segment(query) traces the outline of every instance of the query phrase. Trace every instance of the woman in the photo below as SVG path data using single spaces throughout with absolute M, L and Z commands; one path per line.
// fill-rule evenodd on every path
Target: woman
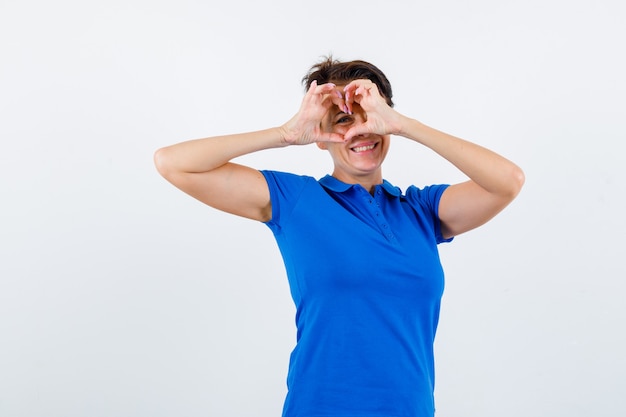
M 296 308 L 297 344 L 291 355 L 283 416 L 434 416 L 434 367 L 433 346 L 443 288 L 443 274 L 436 245 L 487 222 L 514 199 L 525 182 L 520 167 L 492 151 L 434 129 L 393 109 L 391 84 L 376 66 L 363 61 L 341 62 L 329 58 L 312 67 L 303 81 L 308 88 L 299 110 L 286 124 L 265 130 L 189 141 L 160 149 L 154 154 L 158 171 L 176 187 L 216 209 L 266 223 L 273 232 L 281 250 Z M 428 147 L 462 171 L 470 180 L 449 186 L 410 187 L 404 192 L 383 179 L 381 167 L 388 150 L 392 133 Z M 321 179 L 274 171 L 262 171 L 230 162 L 234 158 L 260 150 L 313 143 L 329 153 L 335 165 L 332 174 Z

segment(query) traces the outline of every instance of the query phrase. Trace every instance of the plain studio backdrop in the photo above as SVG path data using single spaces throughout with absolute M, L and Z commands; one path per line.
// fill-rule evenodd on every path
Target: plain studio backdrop
M 371 1 L 351 2 L 133 0 L 99 2 L 0 0 L 0 417 L 280 416 L 289 354 L 295 343 L 294 311 L 282 262 L 271 232 L 265 225 L 217 212 L 175 189 L 157 174 L 151 157 L 157 148 L 187 139 L 260 129 L 281 124 L 296 112 L 304 92 L 299 80 L 320 57 L 329 53 L 342 60 L 363 59 L 377 64 L 392 81 L 397 109 L 434 127 L 489 147 L 520 164 L 528 178 L 520 197 L 489 224 L 439 247 L 447 278 L 436 348 L 438 417 L 626 416 L 625 190 L 626 92 L 626 17 L 623 1 Z M 399 187 L 462 181 L 465 177 L 431 151 L 394 136 L 383 174 Z M 332 169 L 329 156 L 313 146 L 264 151 L 240 160 L 259 169 L 283 170 L 320 177 Z M 377 257 L 364 253 L 364 263 Z

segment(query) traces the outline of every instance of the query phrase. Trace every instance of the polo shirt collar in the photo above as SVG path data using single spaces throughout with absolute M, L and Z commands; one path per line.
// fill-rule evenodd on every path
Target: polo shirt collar
M 319 180 L 319 183 L 325 188 L 335 192 L 344 192 L 351 188 L 357 184 L 348 184 L 341 181 L 330 175 L 326 175 Z M 398 187 L 394 186 L 386 180 L 383 180 L 383 183 L 381 185 L 385 192 L 392 196 L 397 197 L 401 196 L 401 191 Z

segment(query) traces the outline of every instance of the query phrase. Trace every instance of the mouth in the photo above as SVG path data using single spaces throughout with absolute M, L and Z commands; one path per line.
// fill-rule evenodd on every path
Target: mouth
M 352 152 L 359 153 L 365 152 L 373 150 L 378 145 L 377 141 L 376 143 L 368 144 L 364 144 L 357 146 L 349 148 Z

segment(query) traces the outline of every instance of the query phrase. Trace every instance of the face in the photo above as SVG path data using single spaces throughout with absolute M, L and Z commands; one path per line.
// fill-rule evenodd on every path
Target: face
M 365 182 L 377 184 L 382 182 L 382 173 L 381 166 L 388 151 L 390 140 L 389 135 L 366 134 L 354 137 L 347 143 L 319 142 L 318 146 L 329 151 L 334 163 L 334 169 L 333 176 L 346 183 L 361 183 Z M 343 135 L 352 127 L 366 122 L 367 116 L 365 112 L 358 104 L 354 103 L 353 108 L 353 114 L 349 115 L 340 110 L 336 105 L 332 107 L 322 122 L 322 130 L 336 133 Z M 343 86 L 338 86 L 339 91 L 343 91 Z

